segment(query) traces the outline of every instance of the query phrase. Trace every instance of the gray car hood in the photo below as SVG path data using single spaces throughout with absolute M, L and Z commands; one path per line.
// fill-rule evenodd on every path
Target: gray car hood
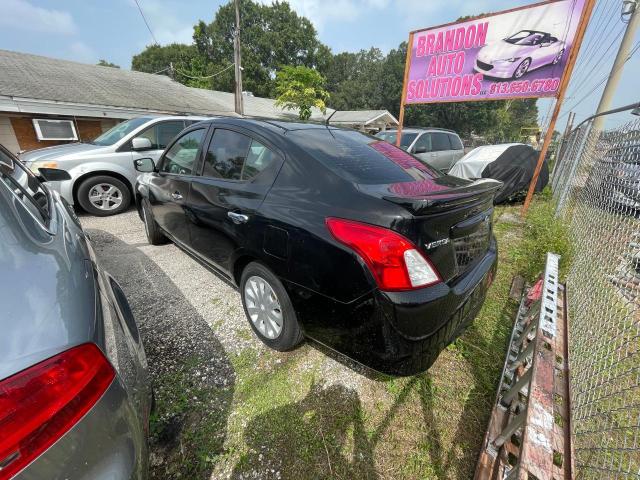
M 83 158 L 87 153 L 94 154 L 98 154 L 102 152 L 109 153 L 114 151 L 114 146 L 101 146 L 84 143 L 73 143 L 43 148 L 34 150 L 20 154 L 20 159 L 27 164 L 36 161 L 48 161 Z
M 0 380 L 7 377 L 73 346 L 93 339 L 96 332 L 96 284 L 88 257 L 87 244 L 81 229 L 75 225 L 59 202 L 57 206 L 58 222 L 56 234 L 52 236 L 41 228 L 18 201 L 0 185 Z

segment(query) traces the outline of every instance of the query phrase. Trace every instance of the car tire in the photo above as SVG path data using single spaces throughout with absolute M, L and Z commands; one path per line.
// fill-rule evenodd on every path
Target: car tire
M 159 245 L 166 244 L 168 241 L 167 237 L 163 234 L 154 218 L 151 210 L 146 202 L 142 199 L 142 217 L 145 229 L 145 233 L 148 241 L 151 245 Z
M 290 298 L 280 280 L 266 267 L 262 264 L 257 262 L 251 262 L 243 270 L 240 283 L 240 291 L 245 314 L 253 331 L 264 344 L 277 351 L 289 351 L 301 343 L 304 337 L 291 302 Z
M 520 62 L 514 71 L 512 78 L 515 80 L 519 79 L 527 73 L 531 64 L 531 60 L 530 58 L 526 58 L 521 62 Z M 524 68 L 521 72 L 521 70 L 524 65 Z
M 128 209 L 131 201 L 131 194 L 128 186 L 120 180 L 114 177 L 106 175 L 97 175 L 85 179 L 80 185 L 77 191 L 77 199 L 79 204 L 86 212 L 96 216 L 104 217 L 121 213 Z

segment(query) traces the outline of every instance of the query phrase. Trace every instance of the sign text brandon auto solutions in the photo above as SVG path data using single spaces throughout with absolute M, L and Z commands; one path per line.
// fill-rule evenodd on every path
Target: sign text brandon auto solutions
M 405 89 L 405 103 L 410 104 L 458 101 L 556 96 L 569 55 L 584 6 L 586 0 L 557 0 L 491 15 L 476 19 L 419 31 L 413 33 Z

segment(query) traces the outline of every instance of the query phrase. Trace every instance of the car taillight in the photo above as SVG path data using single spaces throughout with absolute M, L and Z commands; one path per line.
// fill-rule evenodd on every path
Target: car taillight
M 18 472 L 54 443 L 80 420 L 83 416 L 100 398 L 114 379 L 115 374 L 114 369 L 96 345 L 88 343 L 73 348 L 39 363 L 10 377 L 0 381 L 0 480 L 5 480 Z
M 439 275 L 428 259 L 423 256 L 412 242 L 398 233 L 385 228 L 343 219 L 333 218 L 327 218 L 326 223 L 329 230 L 337 240 L 357 252 L 368 266 L 381 290 L 392 291 L 409 290 L 430 285 L 441 281 Z

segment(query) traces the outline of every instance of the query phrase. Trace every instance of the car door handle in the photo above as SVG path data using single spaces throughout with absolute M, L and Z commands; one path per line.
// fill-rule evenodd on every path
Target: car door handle
M 249 219 L 250 218 L 246 215 L 234 212 L 228 212 L 228 216 L 235 224 L 239 224 L 246 223 Z
M 176 191 L 177 192 L 175 192 L 171 194 L 171 198 L 174 200 L 179 200 L 183 199 L 183 197 L 180 193 Z

